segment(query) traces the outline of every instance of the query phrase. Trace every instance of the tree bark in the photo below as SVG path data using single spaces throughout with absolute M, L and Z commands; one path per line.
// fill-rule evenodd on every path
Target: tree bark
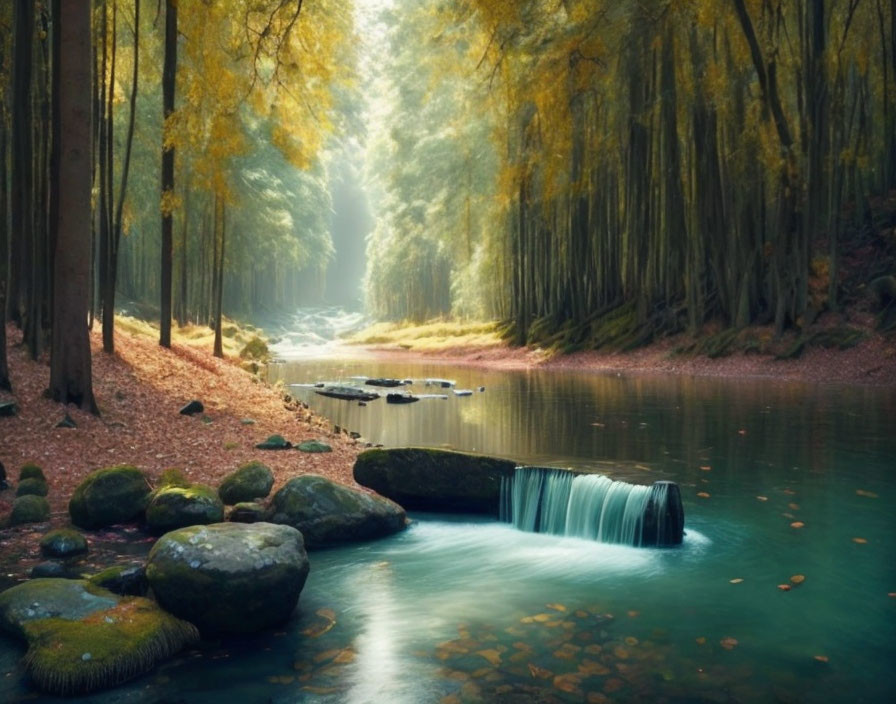
M 54 78 L 54 92 L 59 98 L 54 103 L 54 126 L 59 139 L 54 141 L 53 172 L 51 176 L 52 196 L 56 196 L 55 218 L 53 224 L 55 247 L 54 267 L 55 287 L 51 357 L 50 394 L 55 401 L 74 404 L 93 413 L 98 413 L 92 389 L 91 353 L 87 325 L 89 286 L 90 221 L 91 211 L 91 82 L 92 78 L 91 43 L 91 0 L 67 0 L 58 4 L 57 25 L 54 29 L 54 50 L 59 58 L 59 69 Z
M 172 295 L 173 206 L 175 153 L 174 146 L 167 140 L 168 120 L 174 111 L 175 101 L 175 84 L 177 57 L 177 0 L 166 0 L 165 45 L 162 82 L 163 100 L 163 116 L 166 123 L 163 138 L 161 178 L 162 204 L 161 278 L 160 317 L 160 345 L 167 348 L 171 346 Z

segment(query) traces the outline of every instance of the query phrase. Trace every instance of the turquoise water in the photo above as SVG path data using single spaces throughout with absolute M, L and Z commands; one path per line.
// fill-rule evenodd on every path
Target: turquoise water
M 649 377 L 628 378 L 566 373 L 500 373 L 417 365 L 375 365 L 356 363 L 279 365 L 274 372 L 287 381 L 304 383 L 356 375 L 455 378 L 458 388 L 487 387 L 484 393 L 393 407 L 377 400 L 364 407 L 297 389 L 296 394 L 341 426 L 384 445 L 423 444 L 489 452 L 530 464 L 598 468 L 612 478 L 647 483 L 666 478 L 680 483 L 686 514 L 684 545 L 673 549 L 644 549 L 520 531 L 486 519 L 417 515 L 406 533 L 382 541 L 310 554 L 312 567 L 296 616 L 282 630 L 252 639 L 210 642 L 123 688 L 85 700 L 100 702 L 386 702 L 390 704 L 440 702 L 714 701 L 890 702 L 896 694 L 896 676 L 890 671 L 896 654 L 896 519 L 892 511 L 896 497 L 896 396 L 889 390 Z M 18 644 L 0 640 L 0 701 L 54 701 L 30 697 L 21 673 Z

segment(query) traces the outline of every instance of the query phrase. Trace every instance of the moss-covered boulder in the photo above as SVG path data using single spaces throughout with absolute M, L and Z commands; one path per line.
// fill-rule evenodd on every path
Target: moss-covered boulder
M 159 539 L 150 553 L 146 569 L 148 582 L 159 603 L 169 612 L 193 622 L 205 634 L 255 632 L 285 621 L 294 610 L 308 573 L 309 565 L 301 534 L 291 527 L 260 523 L 251 524 L 224 523 L 208 526 L 193 526 L 168 533 Z
M 78 531 L 63 528 L 50 531 L 44 535 L 40 542 L 40 549 L 43 556 L 51 557 L 64 558 L 86 553 L 88 549 L 87 541 Z
M 155 492 L 146 510 L 145 517 L 147 525 L 152 531 L 160 533 L 187 526 L 220 523 L 224 517 L 224 505 L 215 490 L 210 487 L 196 484 L 188 487 L 168 486 Z
M 158 483 L 158 488 L 169 487 L 190 487 L 191 483 L 182 470 L 175 467 L 165 469 L 161 474 Z
M 46 478 L 41 467 L 33 463 L 29 462 L 21 466 L 19 473 L 19 480 L 22 481 L 28 479 L 38 479 L 45 482 Z
M 229 521 L 241 523 L 257 523 L 265 520 L 266 507 L 262 502 L 240 502 L 234 505 L 228 517 Z
M 147 672 L 160 662 L 199 638 L 194 626 L 161 610 L 155 602 L 139 597 L 122 597 L 79 580 L 35 579 L 0 593 L 0 628 L 25 640 L 29 644 L 25 662 L 32 680 L 38 688 L 54 694 L 83 694 L 110 687 Z
M 34 478 L 28 478 L 20 481 L 16 488 L 16 496 L 32 495 L 39 496 L 47 496 L 48 492 L 48 483 L 42 479 Z
M 299 451 L 310 453 L 324 453 L 332 451 L 332 447 L 325 443 L 315 440 L 308 440 L 302 442 L 296 446 Z
M 278 434 L 274 434 L 269 436 L 264 442 L 260 443 L 255 446 L 257 449 L 268 450 L 284 450 L 292 448 L 292 443 Z
M 145 596 L 148 591 L 148 583 L 146 577 L 145 568 L 141 565 L 119 565 L 110 567 L 90 576 L 87 581 L 92 585 L 105 589 L 119 595 Z
M 269 522 L 293 526 L 302 532 L 307 548 L 316 548 L 334 544 L 368 540 L 392 534 L 404 529 L 406 522 L 406 515 L 403 508 L 389 500 L 352 489 L 317 475 L 305 475 L 291 480 L 274 495 L 265 517 Z
M 87 529 L 96 529 L 141 518 L 148 502 L 151 488 L 144 474 L 134 466 L 123 465 L 97 470 L 88 475 L 76 489 L 69 502 L 69 511 L 72 521 L 76 526 Z
M 218 489 L 218 493 L 222 501 L 228 505 L 234 505 L 241 502 L 248 502 L 255 499 L 267 497 L 274 483 L 273 472 L 265 465 L 255 460 L 241 466 L 225 478 Z
M 370 488 L 411 510 L 498 514 L 502 478 L 512 477 L 516 463 L 504 459 L 426 448 L 398 448 L 394 449 L 371 449 L 359 454 L 354 466 L 354 478 L 360 484 Z
M 16 498 L 13 503 L 11 513 L 9 519 L 9 525 L 12 526 L 30 523 L 40 523 L 48 520 L 50 515 L 50 507 L 45 497 L 33 495 L 24 495 Z

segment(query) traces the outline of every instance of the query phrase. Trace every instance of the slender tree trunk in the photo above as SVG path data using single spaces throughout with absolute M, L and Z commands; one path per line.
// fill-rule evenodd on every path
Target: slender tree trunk
M 0 109 L 0 390 L 12 391 L 9 373 L 7 355 L 6 326 L 6 294 L 8 278 L 8 207 L 9 203 L 7 157 L 7 126 L 5 116 Z M 2 40 L 0 37 L 0 62 L 4 56 Z
M 49 395 L 56 401 L 75 404 L 94 413 L 98 413 L 92 389 L 91 354 L 87 324 L 88 307 L 91 197 L 91 81 L 92 77 L 91 44 L 91 0 L 66 0 L 59 3 L 54 32 L 54 51 L 59 58 L 59 70 L 54 76 L 54 130 L 59 136 L 54 142 L 53 174 L 51 179 L 52 195 L 58 204 L 53 224 L 55 247 L 55 287 Z
M 166 0 L 165 45 L 162 82 L 163 100 L 163 116 L 166 122 L 163 138 L 161 179 L 162 201 L 162 213 L 160 321 L 160 346 L 171 347 L 172 291 L 173 210 L 175 151 L 169 140 L 168 129 L 168 121 L 175 109 L 175 84 L 177 57 L 177 0 Z
M 220 232 L 220 244 L 217 271 L 216 273 L 217 285 L 215 305 L 215 329 L 214 348 L 213 355 L 223 359 L 222 324 L 223 279 L 225 255 L 226 233 L 226 204 L 222 201 L 220 207 L 220 220 L 219 224 Z

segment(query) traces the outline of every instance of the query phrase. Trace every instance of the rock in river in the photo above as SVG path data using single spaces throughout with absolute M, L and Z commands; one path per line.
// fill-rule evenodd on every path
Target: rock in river
M 290 525 L 301 531 L 309 548 L 316 548 L 332 544 L 368 540 L 389 535 L 404 529 L 407 520 L 404 509 L 387 499 L 355 490 L 317 475 L 310 474 L 292 479 L 273 496 L 266 518 L 273 523 Z
M 38 688 L 56 694 L 82 694 L 110 687 L 147 672 L 156 665 L 199 637 L 195 627 L 161 610 L 155 602 L 139 597 L 121 597 L 81 580 L 49 579 L 33 579 L 0 593 L 0 629 L 25 640 L 29 646 L 24 661 L 32 680 Z
M 42 554 L 49 557 L 64 558 L 85 553 L 89 550 L 86 539 L 76 530 L 61 528 L 47 532 L 40 541 L 40 549 Z
M 197 625 L 203 634 L 230 633 L 250 633 L 284 622 L 294 610 L 308 573 L 309 565 L 301 534 L 292 527 L 265 523 L 244 524 L 222 523 L 209 526 L 193 526 L 168 533 L 161 537 L 150 552 L 146 572 L 149 584 L 159 602 L 166 610 Z
M 76 489 L 69 502 L 69 512 L 73 523 L 81 528 L 90 529 L 100 528 L 137 519 L 141 517 L 147 505 L 151 489 L 144 474 L 133 466 L 122 465 L 94 471 L 86 477 Z
M 241 466 L 225 478 L 218 489 L 218 493 L 222 501 L 228 505 L 234 505 L 241 502 L 245 502 L 267 497 L 274 483 L 274 478 L 270 469 L 265 465 L 256 461 L 252 461 Z
M 354 477 L 357 482 L 395 501 L 407 509 L 498 514 L 501 480 L 514 474 L 515 463 L 509 460 L 427 448 L 369 449 L 359 455 L 354 466 Z

